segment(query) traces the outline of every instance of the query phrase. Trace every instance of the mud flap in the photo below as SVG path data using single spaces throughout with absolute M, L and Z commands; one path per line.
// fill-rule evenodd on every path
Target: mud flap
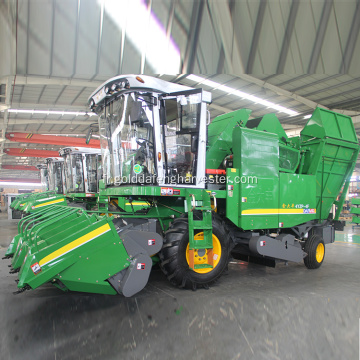
M 150 257 L 146 254 L 139 254 L 133 258 L 129 267 L 121 271 L 108 279 L 109 282 L 116 291 L 120 294 L 122 294 L 126 297 L 130 297 L 142 290 L 147 284 L 152 266 L 152 261 Z

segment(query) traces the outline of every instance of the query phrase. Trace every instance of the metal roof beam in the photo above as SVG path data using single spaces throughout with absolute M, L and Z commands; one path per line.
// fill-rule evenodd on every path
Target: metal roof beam
M 13 77 L 8 76 L 6 83 L 5 98 L 5 105 L 10 108 L 11 100 L 11 91 L 12 89 Z M 5 138 L 7 127 L 9 120 L 9 114 L 7 110 L 4 110 L 4 115 L 2 127 L 2 138 Z M 2 141 L 0 146 L 0 166 L 2 163 L 2 158 L 1 154 L 5 153 L 4 152 L 4 141 Z
M 248 82 L 253 83 L 259 86 L 270 90 L 274 92 L 279 95 L 282 95 L 306 105 L 311 108 L 314 109 L 319 106 L 325 108 L 325 109 L 329 109 L 329 108 L 315 101 L 306 98 L 289 91 L 288 91 L 277 86 L 273 85 L 249 75 L 245 74 L 239 74 L 238 77 Z M 345 110 L 340 110 L 339 112 L 350 116 L 355 114 L 351 111 L 350 113 Z
M 296 18 L 300 2 L 301 1 L 294 0 L 296 1 L 292 1 L 291 9 L 289 14 L 284 36 L 281 50 L 278 63 L 277 69 L 277 73 L 283 73 L 284 71 L 286 61 L 289 50 L 290 45 L 290 41 L 293 33 Z
M 295 81 L 297 81 L 309 75 L 305 74 L 303 75 L 302 75 L 292 78 L 281 83 L 276 86 L 282 86 L 286 85 Z M 266 80 L 265 78 L 264 80 Z
M 225 58 L 224 48 L 223 48 L 222 44 L 220 44 L 220 48 L 218 61 L 216 73 L 219 74 L 219 73 L 223 73 L 224 70 Z M 235 4 L 235 2 L 231 0 L 229 0 L 229 8 L 231 13 L 233 12 Z M 216 26 L 213 22 L 213 20 L 211 16 L 210 15 L 210 19 L 213 27 L 214 29 Z M 210 10 L 207 2 L 207 6 L 209 14 L 210 14 Z
M 227 71 L 228 73 L 237 74 L 241 74 L 245 72 L 245 69 L 243 64 L 237 39 L 235 37 L 233 23 L 229 5 L 227 2 L 217 1 L 209 1 L 208 4 L 213 22 L 218 25 L 213 29 L 218 35 L 222 42 L 222 45 L 224 49 L 225 59 L 228 68 Z
M 220 111 L 225 112 L 223 113 L 228 113 L 233 111 L 235 110 L 222 106 L 212 103 L 209 106 L 214 109 Z
M 78 41 L 79 35 L 80 17 L 80 0 L 78 0 L 77 9 L 77 15 L 75 27 L 75 32 L 74 49 L 73 68 L 71 78 L 73 78 L 76 72 L 77 63 L 77 59 Z
M 360 101 L 360 97 L 359 97 L 349 100 L 337 103 L 332 106 L 333 108 L 341 106 L 342 107 L 355 107 L 355 108 L 359 106 Z M 358 110 L 356 113 L 359 114 Z
M 11 125 L 27 125 L 36 124 L 61 125 L 61 124 L 68 125 L 80 125 L 87 126 L 93 123 L 94 123 L 93 119 L 78 121 L 80 120 L 60 120 L 48 119 L 44 120 L 34 119 L 9 119 L 8 124 Z
M 301 86 L 291 90 L 293 92 L 301 90 L 305 88 L 314 86 L 327 81 L 329 80 L 340 76 L 339 74 L 335 74 L 337 75 L 327 76 L 325 78 L 317 80 L 317 81 L 309 83 L 310 84 L 305 84 Z M 304 75 L 307 76 L 309 75 Z M 281 83 L 280 85 L 282 85 Z
M 203 14 L 204 5 L 204 1 L 200 0 L 196 0 L 193 4 L 192 13 L 189 32 L 189 40 L 187 43 L 182 70 L 183 73 L 191 73 L 193 72 L 198 44 L 199 37 L 201 25 Z
M 56 157 L 60 156 L 58 151 L 46 150 L 31 149 L 23 148 L 15 148 L 9 147 L 4 150 L 5 153 L 10 156 L 25 157 L 39 157 L 43 158 L 52 157 Z
M 99 31 L 98 40 L 97 44 L 96 63 L 95 73 L 92 79 L 96 77 L 97 76 L 99 72 L 100 62 L 101 53 L 102 39 L 103 29 L 104 9 L 105 3 L 106 2 L 102 1 L 100 7 L 100 12 Z
M 95 148 L 100 148 L 100 140 L 96 139 L 91 139 L 88 145 L 85 142 L 85 138 L 73 137 L 62 136 L 37 134 L 32 133 L 10 132 L 6 134 L 6 138 L 10 141 L 23 143 L 44 144 L 52 145 L 69 146 L 73 146 Z
M 322 101 L 332 98 L 337 97 L 348 94 L 354 93 L 360 91 L 360 88 L 356 88 L 354 89 L 349 89 L 351 90 L 344 91 L 338 94 L 334 94 L 318 99 L 318 101 Z M 358 79 L 357 82 L 359 81 Z M 341 83 L 340 85 L 342 85 Z M 325 89 L 324 91 L 326 91 Z
M 320 55 L 324 40 L 328 23 L 333 5 L 333 0 L 326 0 L 324 4 L 320 21 L 317 31 L 316 37 L 311 56 L 310 61 L 308 68 L 308 74 L 315 74 Z
M 246 73 L 252 73 L 253 71 L 253 67 L 256 55 L 258 48 L 259 40 L 262 28 L 265 13 L 267 4 L 267 0 L 261 0 L 259 5 L 256 22 L 255 27 L 253 34 L 250 52 L 249 55 L 247 64 Z
M 346 45 L 345 50 L 343 57 L 341 66 L 339 72 L 342 73 L 348 73 L 351 63 L 355 47 L 360 29 L 360 2 L 358 1 L 357 0 L 357 5 L 353 18 L 352 23 Z
M 85 111 L 90 112 L 89 109 L 85 103 L 83 107 L 80 106 L 59 104 L 39 104 L 20 102 L 22 103 L 12 103 L 11 108 L 14 109 L 23 109 L 30 110 L 34 109 L 39 110 L 54 110 L 73 111 Z
M 95 89 L 104 82 L 96 81 L 86 80 L 67 78 L 63 78 L 53 77 L 49 78 L 40 76 L 28 76 L 16 75 L 16 81 L 15 85 L 60 85 L 64 86 L 85 87 L 90 87 Z

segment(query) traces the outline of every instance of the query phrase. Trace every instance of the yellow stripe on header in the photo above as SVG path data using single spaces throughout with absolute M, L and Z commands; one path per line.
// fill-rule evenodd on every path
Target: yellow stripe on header
M 41 260 L 39 261 L 39 265 L 41 266 L 45 265 L 54 260 L 77 248 L 98 237 L 102 235 L 111 230 L 109 225 L 108 223 L 86 234 L 66 245 L 57 250 L 45 257 Z
M 41 204 L 35 206 L 35 208 L 44 207 L 42 206 L 50 205 L 56 203 L 62 202 L 66 200 L 63 198 L 61 199 L 59 199 L 48 202 Z

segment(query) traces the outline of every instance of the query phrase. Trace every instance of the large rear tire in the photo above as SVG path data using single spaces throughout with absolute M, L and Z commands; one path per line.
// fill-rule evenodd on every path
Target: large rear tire
M 315 269 L 319 268 L 322 264 L 324 260 L 325 256 L 325 245 L 323 239 L 319 235 L 313 234 L 306 242 L 304 247 L 304 251 L 308 254 L 304 259 L 304 263 L 307 268 L 310 269 Z
M 195 289 L 199 287 L 207 287 L 216 281 L 222 274 L 227 267 L 229 259 L 230 249 L 230 238 L 223 222 L 219 216 L 213 213 L 212 220 L 213 230 L 213 256 L 214 268 L 200 269 L 193 270 L 189 268 L 188 258 L 189 244 L 188 221 L 187 217 L 182 217 L 175 220 L 168 231 L 165 234 L 164 244 L 160 254 L 160 266 L 170 282 L 176 286 L 183 288 Z M 195 262 L 200 264 L 207 262 L 207 253 L 204 251 L 195 251 Z M 203 236 L 199 229 L 195 233 L 195 238 Z

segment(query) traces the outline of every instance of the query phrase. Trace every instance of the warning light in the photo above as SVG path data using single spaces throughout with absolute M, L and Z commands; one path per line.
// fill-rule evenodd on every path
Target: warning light
M 136 80 L 137 80 L 142 83 L 144 83 L 144 81 L 141 77 L 137 76 L 136 75 Z

